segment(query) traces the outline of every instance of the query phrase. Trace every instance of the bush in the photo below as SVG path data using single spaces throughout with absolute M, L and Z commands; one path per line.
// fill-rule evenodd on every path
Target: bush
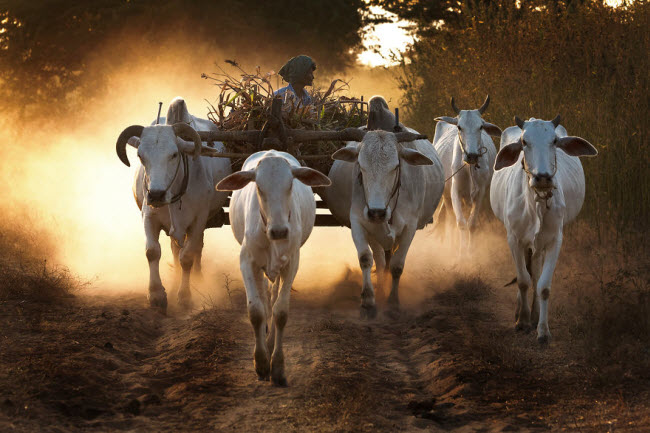
M 79 282 L 74 278 L 66 268 L 52 265 L 47 263 L 47 258 L 54 252 L 54 246 L 49 236 L 42 230 L 37 229 L 31 220 L 23 215 L 21 218 L 4 214 L 2 219 L 4 223 L 3 230 L 0 234 L 0 301 L 14 300 L 23 301 L 40 301 L 44 302 L 71 297 L 73 291 L 80 286 Z
M 449 98 L 454 96 L 460 109 L 478 108 L 488 92 L 493 100 L 485 117 L 503 128 L 514 125 L 513 116 L 550 119 L 559 113 L 570 135 L 582 136 L 596 146 L 600 153 L 596 158 L 584 158 L 587 186 L 587 195 L 581 217 L 600 228 L 612 225 L 620 232 L 642 233 L 645 238 L 650 222 L 650 183 L 646 175 L 649 161 L 647 119 L 650 103 L 649 81 L 650 53 L 650 5 L 645 1 L 636 1 L 625 8 L 614 9 L 596 2 L 523 2 L 503 0 L 497 2 L 463 3 L 460 23 L 454 27 L 444 27 L 416 43 L 407 54 L 400 81 L 409 124 L 432 137 L 435 126 L 434 117 L 451 113 Z

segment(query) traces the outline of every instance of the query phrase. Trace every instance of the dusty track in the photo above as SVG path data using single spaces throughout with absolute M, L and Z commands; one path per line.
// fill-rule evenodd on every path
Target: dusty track
M 561 334 L 547 351 L 539 351 L 533 335 L 514 334 L 511 323 L 513 294 L 492 288 L 478 280 L 468 280 L 435 293 L 417 307 L 406 307 L 397 319 L 381 315 L 376 321 L 360 321 L 354 298 L 359 289 L 353 283 L 339 287 L 331 296 L 316 298 L 300 291 L 293 296 L 285 348 L 289 388 L 277 388 L 257 380 L 252 365 L 253 336 L 243 306 L 209 308 L 189 315 L 172 310 L 167 318 L 146 309 L 144 296 L 79 299 L 58 307 L 27 307 L 21 304 L 5 304 L 1 323 L 0 408 L 0 431 L 231 431 L 254 432 L 321 431 L 325 432 L 370 431 L 609 431 L 650 431 L 647 381 L 629 380 L 629 389 L 610 391 L 594 386 L 592 370 L 572 359 Z

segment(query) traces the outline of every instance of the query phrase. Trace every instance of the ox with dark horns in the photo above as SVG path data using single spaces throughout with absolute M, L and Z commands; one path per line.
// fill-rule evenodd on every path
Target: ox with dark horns
M 331 212 L 341 223 L 350 227 L 363 275 L 363 285 L 361 297 L 361 316 L 371 318 L 376 315 L 375 293 L 371 279 L 371 269 L 374 256 L 379 284 L 388 277 L 384 273 L 389 270 L 392 277 L 392 285 L 388 300 L 390 308 L 397 309 L 399 304 L 398 288 L 407 253 L 416 231 L 429 223 L 442 195 L 444 184 L 444 172 L 437 154 L 429 140 L 415 131 L 397 123 L 386 102 L 382 97 L 375 96 L 369 102 L 369 120 L 362 142 L 351 142 L 331 157 L 336 160 L 329 173 L 333 186 L 321 192 Z
M 494 213 L 506 226 L 508 243 L 516 266 L 518 288 L 515 329 L 527 331 L 536 323 L 538 341 L 543 344 L 548 343 L 551 336 L 548 325 L 548 301 L 550 296 L 552 279 L 561 249 L 564 225 L 576 218 L 582 206 L 585 195 L 585 177 L 579 156 L 596 156 L 597 150 L 583 138 L 568 136 L 558 116 L 550 122 L 532 118 L 527 122 L 515 117 L 516 126 L 509 127 L 502 133 L 500 149 L 495 162 L 495 170 L 490 193 L 490 201 Z M 527 303 L 527 293 L 531 287 L 533 291 L 532 312 Z
M 459 231 L 461 253 L 466 247 L 471 253 L 471 244 L 474 230 L 477 226 L 480 209 L 490 185 L 496 153 L 496 149 L 490 136 L 500 136 L 501 131 L 496 125 L 483 121 L 482 114 L 487 110 L 490 100 L 489 94 L 481 107 L 475 110 L 459 110 L 452 96 L 451 105 L 457 117 L 442 116 L 435 119 L 437 123 L 433 143 L 444 167 L 446 181 L 442 204 L 436 219 L 436 226 L 444 230 L 440 225 L 446 221 L 449 214 L 453 211 Z M 464 205 L 469 208 L 469 215 L 466 220 L 463 210 Z
M 167 311 L 167 294 L 160 278 L 159 265 L 161 254 L 159 235 L 162 229 L 172 238 L 172 249 L 176 263 L 181 265 L 182 273 L 178 296 L 180 306 L 187 307 L 191 304 L 190 275 L 193 267 L 199 273 L 204 231 L 210 225 L 219 225 L 219 216 L 223 217 L 223 207 L 227 199 L 227 193 L 215 191 L 215 185 L 231 172 L 230 159 L 201 157 L 203 146 L 197 130 L 213 131 L 217 128 L 212 122 L 190 115 L 185 102 L 182 98 L 176 98 L 170 103 L 165 124 L 153 124 L 149 126 L 134 125 L 126 128 L 119 136 L 116 146 L 117 155 L 125 165 L 130 166 L 126 151 L 127 144 L 137 148 L 137 154 L 141 164 L 134 177 L 133 192 L 138 206 L 142 212 L 146 241 L 146 256 L 149 263 L 150 275 L 148 298 L 151 306 Z M 223 143 L 216 142 L 216 150 L 223 150 Z

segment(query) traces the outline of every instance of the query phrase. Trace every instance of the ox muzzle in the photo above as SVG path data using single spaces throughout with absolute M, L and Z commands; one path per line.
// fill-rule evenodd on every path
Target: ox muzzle
M 531 176 L 530 185 L 533 188 L 539 191 L 546 191 L 550 190 L 554 188 L 553 175 L 549 173 L 538 173 Z
M 477 153 L 464 153 L 463 157 L 463 161 L 468 164 L 470 165 L 474 165 L 478 164 L 481 154 Z
M 287 226 L 279 225 L 273 225 L 268 228 L 267 233 L 268 239 L 272 241 L 283 240 L 287 240 L 289 233 L 289 229 Z
M 167 203 L 165 199 L 167 191 L 162 189 L 160 190 L 148 190 L 147 195 L 147 204 L 154 207 L 160 207 L 166 205 Z
M 369 221 L 375 223 L 380 223 L 384 221 L 385 221 L 387 214 L 387 208 L 368 208 L 367 211 L 367 216 Z

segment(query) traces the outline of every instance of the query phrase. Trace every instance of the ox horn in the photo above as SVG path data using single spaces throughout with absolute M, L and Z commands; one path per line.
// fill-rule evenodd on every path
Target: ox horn
M 561 120 L 561 116 L 559 114 L 551 121 L 556 129 L 559 124 L 560 124 Z
M 410 142 L 421 139 L 427 139 L 427 136 L 422 134 L 414 133 L 407 131 L 403 131 L 401 132 L 393 133 L 398 142 Z
M 194 148 L 193 159 L 195 160 L 201 155 L 202 147 L 202 142 L 200 137 L 198 133 L 189 125 L 183 122 L 178 122 L 180 123 L 175 123 L 172 127 L 176 136 L 184 140 L 191 141 L 194 143 Z
M 456 114 L 460 114 L 460 109 L 456 106 L 455 101 L 453 95 L 451 98 L 451 104 L 452 108 L 455 112 Z
M 480 114 L 483 114 L 484 112 L 488 107 L 490 102 L 490 98 L 489 94 L 488 94 L 483 104 L 478 110 Z
M 524 121 L 517 116 L 514 116 L 514 120 L 517 126 L 521 129 L 523 129 L 524 125 Z
M 128 167 L 130 166 L 126 151 L 126 146 L 127 142 L 131 137 L 135 136 L 139 138 L 141 135 L 144 127 L 140 125 L 132 125 L 123 130 L 119 136 L 116 145 L 116 152 L 120 160 Z

